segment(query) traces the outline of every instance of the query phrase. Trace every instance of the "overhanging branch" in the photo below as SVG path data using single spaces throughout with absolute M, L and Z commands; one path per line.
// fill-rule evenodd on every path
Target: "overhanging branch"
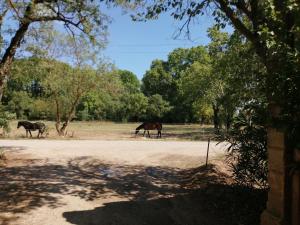
M 257 44 L 258 41 L 257 38 L 253 32 L 248 29 L 238 17 L 234 11 L 230 8 L 228 2 L 225 0 L 217 0 L 221 9 L 226 15 L 230 20 L 236 28 L 238 30 L 244 35 L 245 35 L 247 39 L 251 41 L 252 43 Z

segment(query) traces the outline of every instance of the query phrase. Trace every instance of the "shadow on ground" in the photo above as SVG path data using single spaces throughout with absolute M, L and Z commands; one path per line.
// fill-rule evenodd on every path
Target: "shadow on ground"
M 7 151 L 7 150 L 11 152 L 16 152 L 21 150 L 25 150 L 28 148 L 24 146 L 0 146 L 0 152 L 1 150 L 3 151 Z
M 265 199 L 265 191 L 249 189 L 242 187 L 237 187 L 226 184 L 227 176 L 217 170 L 212 164 L 208 168 L 202 167 L 186 170 L 161 167 L 154 167 L 132 166 L 109 164 L 87 157 L 80 157 L 69 161 L 67 165 L 51 164 L 39 161 L 35 162 L 31 160 L 27 165 L 0 167 L 0 213 L 16 213 L 21 212 L 26 213 L 34 209 L 45 205 L 54 208 L 65 204 L 60 201 L 60 194 L 75 196 L 88 201 L 116 196 L 128 199 L 128 201 L 108 203 L 92 210 L 66 212 L 62 214 L 69 223 L 81 225 L 133 225 L 137 224 L 154 225 L 158 224 L 169 225 L 209 224 L 222 225 L 247 224 L 252 225 L 259 224 L 259 215 L 264 207 Z
M 69 223 L 80 225 L 163 225 L 238 225 L 245 224 L 254 225 L 259 224 L 259 217 L 264 205 L 265 194 L 262 192 L 223 185 L 210 185 L 204 189 L 195 190 L 183 195 L 179 195 L 169 198 L 162 198 L 153 200 L 127 201 L 108 203 L 101 207 L 98 207 L 92 210 L 65 212 L 63 215 Z

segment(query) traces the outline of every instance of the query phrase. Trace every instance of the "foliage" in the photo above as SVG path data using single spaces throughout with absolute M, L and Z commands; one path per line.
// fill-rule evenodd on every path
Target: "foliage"
M 171 74 L 169 72 L 168 74 L 168 69 L 167 62 L 165 62 L 161 60 L 154 60 L 151 65 L 150 69 L 146 72 L 142 80 L 142 89 L 143 93 L 147 96 L 150 96 L 154 94 L 159 94 L 165 99 L 169 99 L 172 94 L 176 94 L 172 91 L 175 91 L 175 85 Z
M 164 100 L 161 95 L 157 94 L 153 95 L 151 95 L 148 99 L 148 105 L 146 110 L 147 116 L 147 120 L 158 121 L 160 121 L 164 115 L 172 109 L 167 101 Z
M 5 107 L 1 105 L 0 108 L 0 127 L 3 128 L 3 135 L 5 135 L 5 134 L 10 132 L 11 129 L 9 125 L 9 120 L 16 118 L 14 116 L 14 115 L 5 110 Z
M 230 43 L 215 29 L 209 30 L 212 41 L 209 47 L 209 51 L 212 58 L 212 73 L 214 78 L 210 84 L 214 84 L 209 88 L 212 94 L 215 127 L 219 128 L 220 118 L 225 118 L 228 134 L 227 139 L 231 144 L 230 153 L 235 160 L 232 165 L 237 179 L 251 183 L 266 184 L 266 133 L 265 129 L 267 122 L 256 121 L 256 117 L 260 117 L 262 114 L 253 109 L 252 115 L 243 115 L 242 109 L 254 102 L 262 106 L 266 101 L 272 106 L 278 107 L 281 111 L 279 115 L 273 115 L 272 125 L 284 130 L 287 135 L 287 148 L 292 151 L 299 143 L 299 113 L 300 109 L 299 98 L 300 94 L 299 63 L 299 51 L 300 47 L 299 40 L 300 24 L 297 18 L 300 8 L 297 1 L 241 1 L 231 0 L 225 1 L 221 0 L 205 1 L 185 1 L 167 0 L 165 1 L 141 1 L 142 6 L 137 9 L 134 19 L 141 20 L 156 19 L 161 13 L 170 12 L 174 19 L 184 21 L 179 33 L 185 29 L 186 33 L 189 37 L 189 26 L 195 17 L 202 15 L 206 12 L 206 8 L 210 8 L 210 12 L 215 19 L 218 27 L 223 27 L 227 24 L 233 25 L 236 30 Z M 240 118 L 239 122 L 235 121 L 233 126 L 230 130 L 231 118 Z M 235 112 L 239 112 L 238 117 L 233 116 Z M 244 36 L 251 45 L 244 41 Z M 266 107 L 262 107 L 264 113 L 266 112 Z M 241 34 L 243 38 L 235 38 Z M 253 52 L 260 56 L 259 60 Z M 263 118 L 268 118 L 266 113 Z
M 163 100 L 167 101 L 172 108 L 168 111 L 163 118 L 164 121 L 175 122 L 192 122 L 199 121 L 199 118 L 195 118 L 193 115 L 193 109 L 192 104 L 197 98 L 190 96 L 192 95 L 183 89 L 189 89 L 186 84 L 185 86 L 186 77 L 189 76 L 191 80 L 195 78 L 196 80 L 197 73 L 192 74 L 188 73 L 193 71 L 191 70 L 198 65 L 209 67 L 210 61 L 207 51 L 203 45 L 189 49 L 177 48 L 169 54 L 167 61 L 158 60 L 154 60 L 149 70 L 147 71 L 142 80 L 142 90 L 145 95 L 149 97 L 149 96 L 157 94 L 162 96 Z M 193 91 L 195 86 L 190 88 Z M 197 87 L 197 89 L 201 89 L 201 87 Z
M 78 106 L 78 109 L 83 110 L 87 110 L 89 114 L 89 120 L 116 120 L 119 107 L 120 103 L 120 99 L 124 90 L 122 83 L 116 71 L 106 71 L 108 72 L 98 74 L 99 78 L 99 81 L 96 88 L 91 90 L 84 96 L 83 96 L 81 101 Z
M 118 70 L 116 71 L 120 78 L 120 79 L 122 83 L 127 91 L 127 92 L 132 93 L 138 93 L 140 90 L 140 82 L 137 78 L 135 74 L 130 71 L 124 70 Z
M 156 19 L 160 14 L 169 12 L 175 20 L 183 21 L 183 25 L 179 30 L 179 32 L 185 31 L 189 37 L 189 27 L 195 18 L 204 14 L 208 11 L 214 18 L 217 23 L 218 27 L 224 27 L 228 24 L 233 25 L 234 28 L 250 42 L 254 50 L 259 57 L 266 70 L 266 81 L 265 94 L 271 109 L 277 108 L 281 112 L 272 114 L 271 125 L 283 131 L 286 135 L 287 139 L 286 146 L 288 151 L 292 151 L 295 147 L 300 145 L 299 137 L 300 111 L 300 69 L 299 65 L 300 57 L 300 22 L 299 18 L 300 9 L 299 2 L 295 0 L 283 1 L 272 0 L 252 1 L 223 0 L 179 1 L 175 0 L 157 1 L 144 1 L 139 1 L 141 7 L 137 7 L 135 12 L 134 19 L 141 20 Z
M 64 31 L 65 34 L 71 34 L 72 38 L 77 39 L 78 38 L 89 44 L 89 47 L 93 46 L 92 50 L 97 49 L 101 49 L 104 45 L 106 41 L 107 26 L 109 19 L 100 9 L 100 1 L 83 1 L 85 0 L 75 1 L 62 0 L 56 1 L 42 1 L 31 0 L 27 1 L 11 0 L 9 1 L 3 1 L 0 5 L 0 34 L 0 53 L 1 57 L 0 70 L 0 101 L 2 97 L 7 78 L 10 74 L 12 63 L 22 43 L 24 47 L 22 55 L 34 54 L 39 53 L 43 53 L 48 51 L 47 47 L 53 40 L 50 33 L 56 33 L 56 31 Z M 45 48 L 35 48 L 35 41 L 43 38 Z M 56 26 L 50 26 L 54 24 Z
M 8 108 L 10 111 L 14 111 L 16 113 L 16 117 L 17 119 L 21 119 L 25 117 L 28 117 L 30 109 L 31 109 L 32 100 L 26 91 L 15 91 L 11 93 L 11 98 L 9 102 L 8 103 Z
M 227 157 L 231 166 L 235 180 L 240 184 L 252 186 L 257 186 L 265 188 L 267 185 L 268 162 L 267 164 L 267 139 L 266 118 L 267 118 L 265 106 L 255 103 L 253 103 L 246 106 L 242 109 L 234 120 L 232 128 L 224 135 L 218 137 L 229 143 L 228 152 Z
M 118 114 L 120 117 L 122 121 L 139 121 L 147 112 L 147 119 L 150 115 L 147 110 L 149 106 L 149 99 L 139 92 L 140 93 L 131 94 L 125 93 L 120 99 L 120 105 Z
M 37 98 L 39 99 L 34 99 L 30 106 L 27 118 L 30 120 L 54 120 L 56 119 L 56 115 L 55 106 L 51 101 L 50 99 L 46 100 L 48 99 Z

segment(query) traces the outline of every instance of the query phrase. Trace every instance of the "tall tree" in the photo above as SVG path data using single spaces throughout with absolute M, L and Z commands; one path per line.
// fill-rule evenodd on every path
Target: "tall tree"
M 11 65 L 17 50 L 21 44 L 29 30 L 29 29 L 34 28 L 45 22 L 57 21 L 58 23 L 75 36 L 81 33 L 85 34 L 87 39 L 96 44 L 97 42 L 102 43 L 105 36 L 108 19 L 100 10 L 99 1 L 81 0 L 76 1 L 60 0 L 30 0 L 26 1 L 18 0 L 5 0 L 0 3 L 0 29 L 0 45 L 1 49 L 0 70 L 0 99 L 2 98 L 3 90 L 11 69 Z M 3 30 L 4 26 L 8 30 Z
M 118 70 L 117 72 L 122 82 L 126 89 L 129 93 L 136 93 L 140 91 L 140 82 L 137 77 L 133 72 L 126 70 Z
M 198 1 L 194 0 L 190 1 L 164 0 L 166 1 L 139 1 L 144 6 L 139 8 L 134 18 L 139 20 L 152 19 L 156 19 L 161 13 L 170 12 L 172 17 L 177 20 L 184 21 L 181 31 L 185 28 L 189 35 L 189 27 L 193 19 L 204 14 L 209 6 L 211 14 L 220 26 L 224 26 L 229 23 L 235 27 L 237 31 L 247 38 L 252 44 L 256 52 L 266 67 L 268 73 L 267 80 L 267 94 L 270 107 L 274 108 L 279 107 L 281 111 L 282 119 L 289 118 L 280 125 L 285 124 L 289 138 L 290 148 L 294 148 L 296 144 L 296 135 L 295 131 L 299 132 L 299 128 L 300 88 L 300 78 L 299 74 L 300 68 L 299 64 L 300 58 L 298 53 L 300 50 L 300 20 L 298 19 L 300 12 L 300 8 L 299 3 L 295 0 L 287 1 L 265 0 L 260 1 L 254 0 L 250 1 L 246 0 L 214 0 L 208 1 L 204 0 Z
M 180 48 L 176 49 L 169 54 L 167 61 L 157 60 L 153 60 L 150 70 L 147 71 L 142 80 L 142 90 L 146 96 L 150 96 L 156 94 L 158 94 L 162 96 L 164 100 L 168 101 L 173 108 L 165 115 L 165 119 L 169 121 L 176 122 L 190 122 L 194 120 L 191 102 L 191 98 L 186 98 L 187 95 L 183 96 L 183 78 L 186 73 L 193 64 L 197 62 L 202 65 L 209 64 L 210 62 L 209 56 L 204 46 L 192 47 L 194 48 L 186 49 Z
M 266 91 L 273 128 L 280 128 L 284 135 L 284 146 L 281 146 L 284 161 L 281 166 L 284 168 L 283 174 L 279 174 L 284 184 L 281 195 L 283 206 L 280 208 L 285 212 L 280 213 L 283 218 L 279 218 L 280 222 L 291 224 L 291 215 L 287 212 L 291 212 L 289 200 L 292 197 L 287 194 L 291 188 L 291 183 L 289 167 L 293 162 L 293 155 L 294 149 L 299 148 L 300 144 L 299 134 L 300 134 L 300 62 L 300 22 L 299 18 L 300 12 L 300 8 L 299 1 L 295 0 L 208 0 L 190 0 L 179 1 L 177 0 L 167 0 L 163 1 L 138 1 L 143 3 L 142 11 L 137 14 L 137 18 L 148 19 L 156 19 L 160 13 L 171 11 L 171 15 L 178 20 L 184 20 L 184 26 L 188 28 L 194 18 L 205 13 L 208 6 L 212 14 L 221 27 L 227 23 L 232 24 L 237 30 L 251 42 L 262 63 L 266 66 L 267 72 L 267 86 Z M 273 170 L 273 178 L 277 175 Z M 270 150 L 270 155 L 275 154 Z

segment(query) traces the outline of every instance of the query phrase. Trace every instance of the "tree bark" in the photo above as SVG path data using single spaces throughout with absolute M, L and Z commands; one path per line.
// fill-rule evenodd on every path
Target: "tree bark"
M 57 98 L 58 97 L 55 97 L 56 111 L 56 125 L 55 123 L 56 130 L 60 136 L 60 121 L 61 123 L 60 110 L 59 102 Z
M 65 136 L 66 134 L 66 129 L 69 124 L 71 121 L 77 105 L 78 105 L 78 103 L 82 94 L 81 93 L 77 95 L 76 98 L 71 106 L 71 108 L 68 114 L 66 119 L 63 124 L 61 128 L 60 126 L 61 120 L 60 114 L 60 110 L 59 103 L 57 99 L 55 100 L 57 109 L 56 124 L 56 129 L 60 137 L 61 136 Z
M 13 60 L 17 49 L 20 45 L 29 27 L 30 23 L 31 22 L 23 22 L 25 23 L 20 23 L 20 25 L 17 31 L 11 41 L 9 46 L 6 50 L 4 54 L 0 63 L 0 101 L 1 101 L 3 94 L 4 88 L 7 81 L 8 75 L 10 71 Z
M 213 113 L 214 128 L 216 133 L 219 133 L 220 129 L 220 123 L 219 112 L 220 110 L 218 105 L 217 104 L 213 104 L 213 111 L 214 115 Z

